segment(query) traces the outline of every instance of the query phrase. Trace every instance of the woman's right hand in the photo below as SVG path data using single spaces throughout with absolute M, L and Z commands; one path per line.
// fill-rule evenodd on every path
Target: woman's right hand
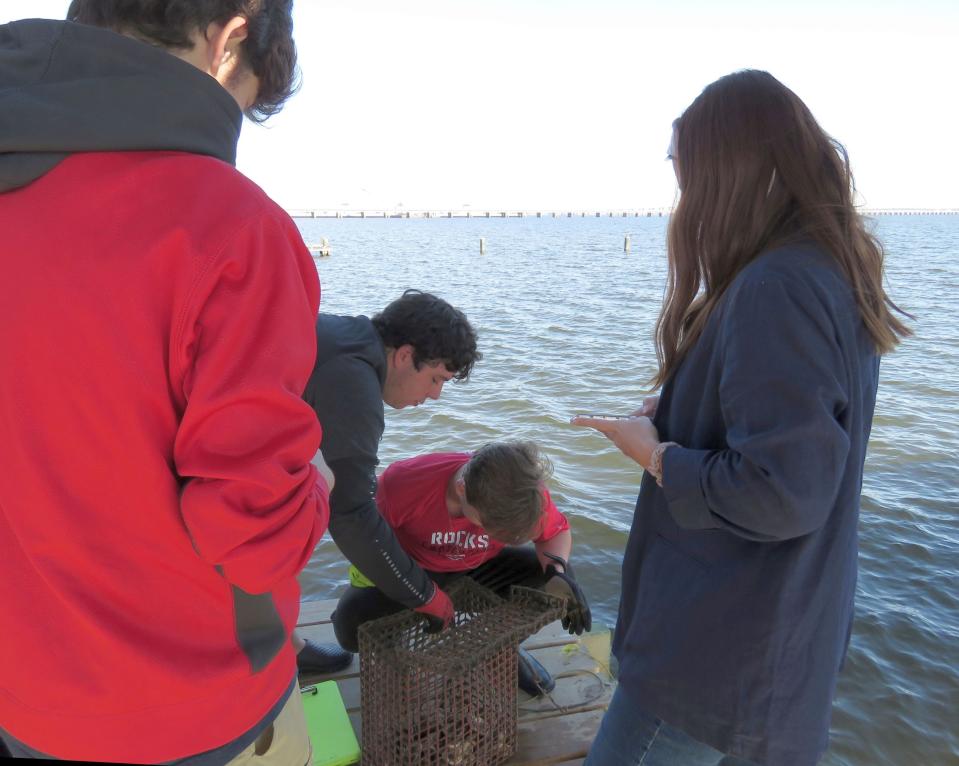
M 612 419 L 601 417 L 591 417 L 587 415 L 578 415 L 570 419 L 571 425 L 592 428 L 600 432 L 611 441 L 627 456 L 644 468 L 648 468 L 653 449 L 659 444 L 658 432 L 648 416 L 634 415 L 627 418 Z

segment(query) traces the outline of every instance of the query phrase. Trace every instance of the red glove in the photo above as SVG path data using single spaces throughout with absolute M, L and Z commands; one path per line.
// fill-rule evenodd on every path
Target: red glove
M 434 584 L 434 592 L 430 599 L 424 604 L 413 610 L 424 615 L 428 621 L 427 633 L 436 633 L 448 627 L 454 621 L 455 615 L 453 603 L 444 591 Z

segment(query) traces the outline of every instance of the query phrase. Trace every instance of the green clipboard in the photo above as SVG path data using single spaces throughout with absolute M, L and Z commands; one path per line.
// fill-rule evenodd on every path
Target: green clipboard
M 336 682 L 331 680 L 301 688 L 301 696 L 303 701 L 308 733 L 312 744 L 314 756 L 313 761 L 314 766 L 348 766 L 359 762 L 361 754 L 360 748 Z

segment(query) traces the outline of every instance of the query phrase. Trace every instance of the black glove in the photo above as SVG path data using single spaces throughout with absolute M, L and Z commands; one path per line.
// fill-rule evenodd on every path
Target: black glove
M 565 599 L 567 607 L 565 615 L 562 619 L 563 628 L 578 635 L 591 630 L 591 612 L 586 597 L 575 579 L 572 569 L 568 563 L 560 557 L 544 551 L 543 555 L 563 565 L 564 571 L 560 571 L 552 564 L 548 565 L 545 572 L 547 578 L 544 590 L 548 593 Z

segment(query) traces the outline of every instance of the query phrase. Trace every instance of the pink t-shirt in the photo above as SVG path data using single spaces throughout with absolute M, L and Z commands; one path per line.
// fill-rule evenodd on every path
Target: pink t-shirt
M 398 540 L 406 552 L 425 569 L 438 572 L 464 571 L 475 568 L 495 557 L 506 545 L 494 539 L 482 528 L 464 517 L 454 518 L 450 516 L 446 501 L 446 489 L 451 476 L 470 459 L 471 453 L 434 453 L 392 463 L 380 477 L 376 499 L 380 513 L 395 532 Z M 545 541 L 570 528 L 568 521 L 551 500 L 548 490 L 543 487 L 545 513 L 542 533 L 535 542 Z

